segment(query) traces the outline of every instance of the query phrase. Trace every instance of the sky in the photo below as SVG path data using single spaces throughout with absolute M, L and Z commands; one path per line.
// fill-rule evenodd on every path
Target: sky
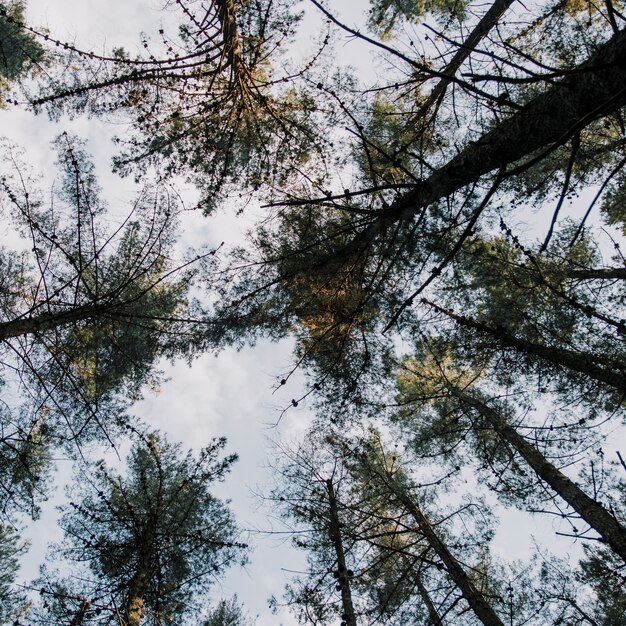
M 269 439 L 293 439 L 305 430 L 312 418 L 305 402 L 279 420 L 282 409 L 288 406 L 292 397 L 299 397 L 303 382 L 298 373 L 276 392 L 276 383 L 292 362 L 292 342 L 286 340 L 278 343 L 264 341 L 242 350 L 226 349 L 218 355 L 203 355 L 189 367 L 185 364 L 161 364 L 167 379 L 155 393 L 149 392 L 134 408 L 134 414 L 152 427 L 163 431 L 186 448 L 199 449 L 215 436 L 227 436 L 229 452 L 237 452 L 240 458 L 226 482 L 215 489 L 216 496 L 232 499 L 231 506 L 241 527 L 249 531 L 247 538 L 254 547 L 249 564 L 243 570 L 235 568 L 214 586 L 214 599 L 236 595 L 250 613 L 258 616 L 257 626 L 296 625 L 295 619 L 285 611 L 273 616 L 266 605 L 269 595 L 279 596 L 290 575 L 285 570 L 295 570 L 303 566 L 303 555 L 290 548 L 282 537 L 256 531 L 272 530 L 273 525 L 267 509 L 258 495 L 271 485 Z M 56 38 L 73 42 L 80 48 L 102 49 L 123 46 L 131 50 L 139 41 L 139 32 L 154 33 L 172 17 L 162 10 L 165 0 L 29 0 L 27 7 L 28 22 L 35 26 L 46 26 Z M 36 171 L 46 173 L 43 185 L 50 184 L 54 155 L 49 144 L 63 129 L 87 139 L 87 149 L 93 155 L 104 196 L 112 210 L 122 215 L 138 189 L 132 179 L 121 179 L 110 171 L 110 159 L 115 150 L 110 140 L 122 128 L 99 120 L 76 119 L 52 123 L 44 115 L 34 116 L 26 110 L 1 111 L 0 133 L 26 149 L 26 159 Z M 229 246 L 240 240 L 260 209 L 255 209 L 246 216 L 237 218 L 225 212 L 209 220 L 191 212 L 183 217 L 185 243 L 192 245 L 225 241 Z M 21 574 L 25 581 L 35 576 L 49 540 L 60 538 L 54 526 L 57 513 L 55 507 L 63 496 L 60 478 L 57 493 L 45 507 L 41 520 L 31 527 L 25 535 L 33 543 Z M 534 539 L 520 530 L 528 524 L 529 517 L 519 512 L 503 512 L 503 522 L 495 539 L 494 550 L 507 558 L 521 558 L 527 554 Z M 358 44 L 340 41 L 337 46 L 346 63 L 363 64 L 363 51 Z M 533 519 L 534 537 L 554 537 L 554 523 L 547 517 Z M 356 12 L 366 3 L 354 0 L 344 3 L 344 10 Z M 571 542 L 561 541 L 556 548 L 562 555 L 573 550 Z M 302 35 L 303 51 L 312 45 L 311 36 Z M 61 463 L 59 477 L 68 476 L 69 463 Z M 183 194 L 194 194 L 187 184 L 180 183 Z M 375 64 L 368 63 L 368 71 L 376 71 Z

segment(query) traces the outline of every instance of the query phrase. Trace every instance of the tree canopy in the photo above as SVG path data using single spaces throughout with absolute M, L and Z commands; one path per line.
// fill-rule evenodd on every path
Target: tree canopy
M 56 141 L 61 175 L 48 203 L 35 190 L 12 148 L 6 148 L 1 185 L 6 214 L 24 245 L 0 250 L 0 334 L 5 388 L 23 390 L 23 401 L 7 400 L 0 413 L 0 484 L 5 524 L 36 511 L 46 492 L 53 451 L 63 449 L 80 458 L 87 443 L 135 441 L 126 478 L 85 462 L 87 481 L 60 521 L 68 537 L 58 553 L 89 564 L 90 573 L 76 590 L 63 576 L 42 572 L 44 602 L 32 614 L 44 624 L 51 614 L 70 623 L 172 624 L 207 602 L 200 582 L 242 554 L 230 512 L 206 491 L 205 482 L 224 473 L 234 458 L 218 461 L 219 438 L 195 460 L 157 434 L 147 435 L 128 418 L 132 405 L 158 377 L 158 359 L 190 358 L 266 338 L 295 340 L 293 363 L 277 373 L 277 389 L 290 392 L 283 414 L 305 402 L 316 413 L 304 439 L 293 446 L 279 444 L 269 501 L 307 557 L 307 567 L 288 584 L 284 598 L 302 624 L 386 624 L 619 624 L 625 616 L 626 523 L 624 441 L 626 311 L 624 307 L 626 36 L 624 4 L 558 0 L 533 3 L 372 0 L 361 13 L 333 2 L 274 0 L 167 1 L 177 24 L 138 37 L 139 47 L 84 48 L 25 21 L 22 3 L 8 3 L 0 10 L 1 80 L 21 91 L 11 103 L 58 120 L 86 115 L 125 125 L 116 142 L 114 169 L 145 184 L 127 218 L 113 229 L 84 143 L 65 134 Z M 177 181 L 195 184 L 194 208 L 249 216 L 245 243 L 177 254 Z M 501 513 L 509 508 L 530 524 L 538 515 L 551 520 L 558 540 L 583 545 L 579 558 L 564 561 L 539 544 L 524 564 L 512 562 L 491 548 Z M 235 599 L 201 613 L 207 624 L 245 621 Z M 358 45 L 362 60 L 349 67 L 341 56 L 349 44 Z M 4 559 L 8 589 L 15 569 L 9 548 Z M 304 390 L 293 383 L 297 369 L 305 372 Z

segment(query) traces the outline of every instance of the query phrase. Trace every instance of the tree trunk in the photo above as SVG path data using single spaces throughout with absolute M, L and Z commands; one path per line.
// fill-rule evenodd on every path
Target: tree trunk
M 431 599 L 429 594 L 418 573 L 414 573 L 414 580 L 422 600 L 427 609 L 431 626 L 441 626 L 441 619 L 438 612 Z
M 468 603 L 477 618 L 486 626 L 505 626 L 482 594 L 471 581 L 462 567 L 449 551 L 444 543 L 439 538 L 416 502 L 406 494 L 394 488 L 395 495 L 413 517 L 426 540 L 442 561 L 448 573 Z
M 85 598 L 81 598 L 81 604 L 79 609 L 70 622 L 68 626 L 82 626 L 84 621 L 87 610 L 90 605 L 90 601 Z
M 621 368 L 621 373 L 617 371 L 620 365 L 601 355 L 592 355 L 580 352 L 539 344 L 523 339 L 518 338 L 501 328 L 496 328 L 467 316 L 459 315 L 448 309 L 441 307 L 426 299 L 421 299 L 424 303 L 454 320 L 460 325 L 491 336 L 503 346 L 513 348 L 525 354 L 536 356 L 555 365 L 585 374 L 588 377 L 608 385 L 626 393 L 626 376 Z M 598 361 L 603 362 L 607 367 L 598 366 Z
M 616 279 L 622 280 L 626 279 L 626 268 L 622 267 L 621 268 L 609 267 L 610 268 L 586 269 L 570 269 L 566 271 L 566 276 L 570 278 L 583 280 L 590 279 L 617 280 Z
M 481 176 L 527 157 L 539 150 L 563 143 L 570 137 L 593 121 L 626 105 L 626 30 L 617 33 L 583 64 L 569 71 L 565 77 L 544 93 L 531 100 L 520 110 L 475 141 L 470 143 L 454 158 L 411 191 L 395 202 L 384 214 L 383 221 L 410 220 L 426 206 L 445 197 L 478 180 Z
M 459 49 L 445 68 L 443 72 L 446 76 L 453 77 L 457 71 L 478 45 L 483 38 L 496 26 L 499 20 L 512 4 L 514 0 L 496 0 L 493 4 L 481 19 L 463 43 L 459 45 Z M 450 78 L 443 78 L 440 79 L 428 96 L 425 102 L 420 108 L 419 117 L 426 115 L 433 104 L 438 103 L 444 97 L 446 89 L 450 82 Z
M 125 609 L 125 626 L 139 626 L 144 612 L 144 598 L 148 589 L 149 581 L 149 561 L 147 557 L 143 556 L 139 560 L 135 574 L 129 583 L 128 594 Z
M 4 340 L 20 336 L 48 331 L 58 327 L 70 324 L 100 316 L 107 311 L 115 309 L 117 305 L 111 304 L 90 304 L 55 313 L 51 312 L 42 313 L 33 317 L 22 317 L 6 322 L 0 322 L 0 340 Z
M 357 626 L 356 616 L 352 601 L 349 579 L 341 535 L 341 529 L 336 498 L 332 482 L 329 478 L 326 483 L 329 500 L 329 536 L 334 545 L 337 562 L 338 574 L 338 581 L 341 591 L 342 607 L 343 611 L 342 618 L 348 626 Z
M 459 399 L 462 403 L 475 409 L 485 418 L 496 433 L 506 442 L 528 463 L 538 476 L 544 481 L 566 502 L 571 506 L 590 527 L 597 531 L 606 543 L 619 555 L 626 561 L 626 529 L 607 510 L 581 490 L 576 484 L 561 472 L 541 454 L 537 448 L 529 443 L 498 413 L 483 402 L 451 385 L 447 385 L 450 394 Z

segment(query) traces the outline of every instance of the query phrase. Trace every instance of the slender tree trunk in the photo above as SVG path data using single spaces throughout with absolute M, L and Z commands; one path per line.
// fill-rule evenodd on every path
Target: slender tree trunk
M 511 334 L 501 327 L 496 328 L 467 316 L 459 315 L 426 299 L 421 299 L 425 304 L 454 320 L 460 325 L 491 336 L 503 346 L 513 348 L 525 354 L 536 356 L 550 363 L 584 374 L 588 377 L 608 385 L 626 393 L 626 377 L 623 364 L 620 373 L 618 364 L 601 355 L 592 355 L 580 352 L 538 344 L 527 340 L 518 338 Z M 597 361 L 604 362 L 606 367 L 599 366 Z
M 87 610 L 90 605 L 90 601 L 85 598 L 81 598 L 81 604 L 79 609 L 70 622 L 68 626 L 82 626 Z
M 528 463 L 538 476 L 544 481 L 566 502 L 571 506 L 590 527 L 597 531 L 607 544 L 626 561 L 626 528 L 619 523 L 616 518 L 597 502 L 586 494 L 571 480 L 561 472 L 541 454 L 537 448 L 532 445 L 513 428 L 508 423 L 500 414 L 483 402 L 451 385 L 447 385 L 448 392 L 467 406 L 473 407 L 485 418 L 496 433 L 506 442 Z
M 227 64 L 232 68 L 233 74 L 243 87 L 245 83 L 243 72 L 243 64 L 241 56 L 241 43 L 236 20 L 236 11 L 237 9 L 235 0 L 216 0 L 217 14 L 220 22 L 223 40 L 224 50 L 224 55 L 227 60 Z
M 464 42 L 460 45 L 458 50 L 443 71 L 445 75 L 453 77 L 463 63 L 475 49 L 483 38 L 496 26 L 499 20 L 513 2 L 513 0 L 496 0 L 493 4 L 468 36 Z M 450 82 L 450 78 L 441 78 L 432 90 L 424 103 L 420 108 L 419 116 L 427 114 L 432 105 L 438 103 L 444 97 L 446 89 Z
M 442 561 L 448 573 L 468 603 L 477 618 L 486 626 L 505 626 L 482 594 L 471 581 L 460 564 L 454 557 L 443 542 L 438 536 L 416 502 L 406 494 L 394 487 L 394 494 L 412 516 L 427 541 Z
M 414 580 L 422 601 L 426 607 L 429 615 L 431 626 L 441 626 L 441 619 L 438 612 L 431 599 L 429 594 L 418 573 L 414 573 Z
M 326 485 L 329 501 L 329 536 L 334 545 L 337 562 L 338 572 L 338 581 L 340 586 L 343 612 L 342 619 L 346 622 L 348 626 L 357 626 L 357 622 L 352 600 L 350 585 L 344 550 L 341 535 L 341 528 L 338 513 L 338 507 L 332 480 L 326 480 Z

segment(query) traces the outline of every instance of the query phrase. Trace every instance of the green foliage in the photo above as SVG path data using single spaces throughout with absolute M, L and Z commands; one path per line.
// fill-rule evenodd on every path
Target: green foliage
M 385 37 L 390 37 L 395 29 L 403 22 L 414 22 L 430 13 L 445 17 L 463 18 L 466 6 L 465 0 L 370 0 L 371 7 L 368 20 L 371 27 Z
M 593 587 L 598 599 L 598 614 L 602 624 L 606 626 L 619 626 L 626 618 L 626 599 L 624 567 L 620 559 L 613 554 L 607 549 L 602 547 L 594 549 L 590 546 L 586 546 L 586 557 L 582 561 L 577 578 L 581 584 L 587 584 Z
M 20 0 L 8 0 L 0 3 L 0 108 L 5 106 L 4 98 L 10 88 L 12 83 L 37 69 L 42 63 L 44 59 L 44 50 L 35 37 L 24 29 L 24 13 L 25 3 Z
M 49 484 L 47 477 L 51 464 L 51 435 L 47 412 L 43 409 L 31 417 L 27 412 L 27 407 L 11 410 L 3 406 L 0 415 L 0 515 L 5 521 L 14 522 L 18 513 L 26 514 L 35 520 L 39 515 L 39 502 L 46 497 Z
M 17 592 L 13 586 L 19 567 L 18 559 L 25 549 L 25 546 L 19 544 L 18 538 L 12 527 L 2 523 L 0 526 L 0 623 L 7 624 L 18 616 L 25 600 L 19 592 Z
M 69 52 L 63 69 L 46 84 L 40 84 L 41 92 L 31 99 L 35 106 L 47 105 L 54 117 L 66 111 L 73 115 L 85 111 L 90 114 L 108 116 L 114 114 L 130 122 L 132 129 L 117 139 L 123 150 L 114 160 L 115 169 L 124 175 L 132 172 L 142 175 L 154 165 L 162 177 L 182 175 L 195 184 L 202 194 L 199 206 L 209 214 L 227 197 L 249 195 L 262 185 L 266 188 L 284 185 L 291 173 L 321 149 L 323 142 L 316 128 L 316 105 L 309 86 L 291 84 L 283 88 L 282 67 L 269 62 L 277 56 L 279 47 L 292 40 L 299 17 L 288 3 L 269 1 L 236 3 L 229 0 L 212 4 L 208 11 L 201 1 L 175 2 L 182 21 L 177 35 L 171 36 L 161 29 L 156 42 L 143 36 L 144 56 L 131 57 L 123 50 L 115 49 L 110 56 L 75 50 Z
M 203 626 L 253 626 L 255 622 L 250 619 L 244 612 L 242 605 L 238 604 L 236 595 L 229 600 L 225 599 L 221 599 L 215 607 L 210 612 L 203 622 Z
M 90 612 L 92 624 L 114 624 L 119 606 L 129 620 L 132 599 L 138 600 L 146 624 L 180 623 L 187 616 L 192 617 L 205 600 L 204 593 L 226 568 L 245 559 L 245 545 L 238 541 L 239 532 L 227 505 L 210 494 L 210 485 L 224 479 L 237 455 L 222 456 L 225 439 L 215 439 L 197 455 L 181 453 L 180 446 L 168 443 L 163 436 L 153 433 L 142 439 L 131 451 L 125 476 L 114 474 L 102 462 L 90 468 L 89 475 L 83 471 L 72 492 L 72 501 L 65 507 L 61 523 L 67 539 L 58 548 L 59 554 L 76 568 L 85 563 L 90 571 L 81 571 L 66 581 L 42 578 L 41 582 L 46 605 L 38 609 L 38 619 L 45 621 L 51 615 L 75 615 L 82 608 Z
M 64 135 L 57 140 L 61 175 L 49 204 L 28 183 L 19 168 L 3 181 L 6 208 L 18 232 L 32 251 L 20 257 L 5 251 L 0 256 L 0 275 L 3 287 L 0 297 L 0 328 L 5 340 L 3 351 L 6 362 L 14 361 L 37 399 L 71 431 L 56 430 L 55 436 L 67 439 L 96 436 L 107 430 L 102 412 L 122 414 L 123 406 L 139 398 L 145 384 L 156 385 L 160 377 L 154 366 L 158 358 L 192 357 L 203 346 L 202 307 L 188 295 L 195 283 L 197 267 L 212 257 L 208 253 L 177 260 L 174 252 L 177 230 L 177 205 L 166 187 L 146 187 L 139 194 L 129 215 L 118 228 L 111 230 L 90 159 L 80 142 Z

